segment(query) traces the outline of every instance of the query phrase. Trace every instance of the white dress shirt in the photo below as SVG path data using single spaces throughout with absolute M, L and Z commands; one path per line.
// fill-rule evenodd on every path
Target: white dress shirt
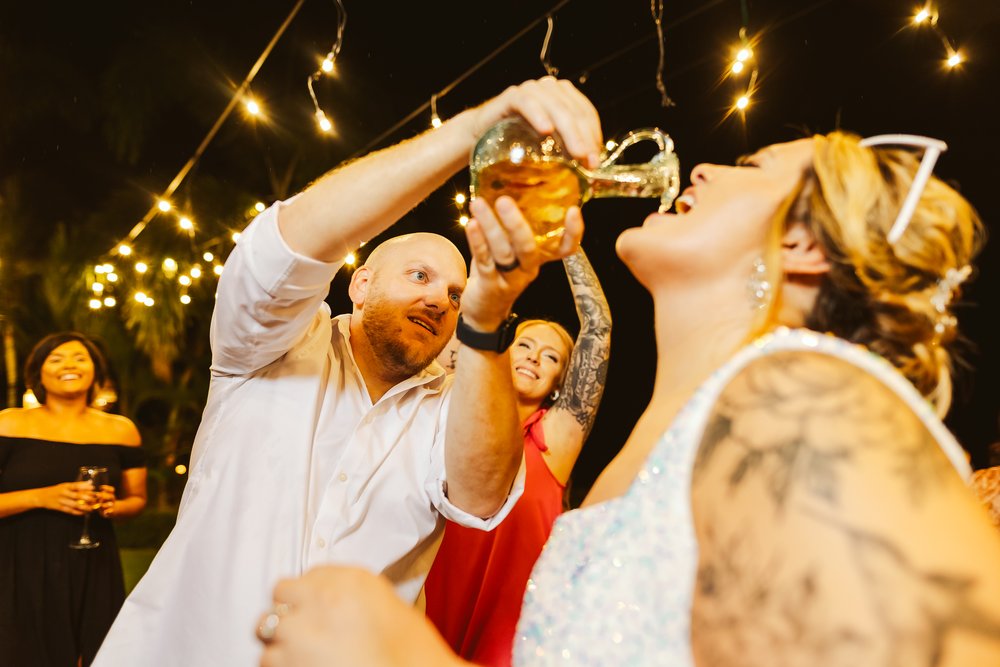
M 348 314 L 332 319 L 324 300 L 339 264 L 323 263 L 294 253 L 281 238 L 277 225 L 280 203 L 262 213 L 243 233 L 221 276 L 212 326 L 213 357 L 209 397 L 192 452 L 190 472 L 175 528 L 123 608 L 95 660 L 94 667 L 217 666 L 257 666 L 261 649 L 253 634 L 257 620 L 267 608 L 276 581 L 322 563 L 354 564 L 389 576 L 403 599 L 415 600 L 431 562 L 444 518 L 489 531 L 505 516 L 523 489 L 523 468 L 503 509 L 490 519 L 475 518 L 452 505 L 446 497 L 444 442 L 451 382 L 437 363 L 392 388 L 373 406 L 351 351 Z

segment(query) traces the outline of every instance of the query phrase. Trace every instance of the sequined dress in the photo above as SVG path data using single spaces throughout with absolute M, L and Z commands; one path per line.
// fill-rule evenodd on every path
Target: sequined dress
M 695 454 L 713 404 L 730 379 L 754 359 L 774 352 L 795 350 L 817 352 L 838 357 L 870 373 L 902 397 L 926 425 L 961 475 L 967 479 L 971 472 L 959 445 L 913 386 L 885 360 L 844 340 L 802 329 L 779 329 L 744 348 L 700 386 L 658 442 L 627 492 L 619 498 L 561 515 L 530 579 L 515 642 L 514 663 L 518 667 L 558 665 L 591 666 L 648 666 L 689 667 L 694 664 L 690 644 L 690 616 L 697 561 L 697 550 L 690 501 L 690 480 Z

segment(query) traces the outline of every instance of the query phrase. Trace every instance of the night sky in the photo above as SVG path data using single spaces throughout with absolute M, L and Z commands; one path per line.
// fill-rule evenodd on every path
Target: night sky
M 1000 80 L 1000 4 L 994 0 L 941 0 L 939 27 L 970 59 L 954 71 L 943 67 L 944 49 L 935 33 L 908 24 L 917 7 L 909 0 L 761 0 L 748 3 L 750 34 L 758 38 L 759 88 L 745 118 L 725 116 L 739 89 L 723 75 L 742 22 L 740 0 L 664 1 L 666 89 L 677 106 L 663 109 L 653 81 L 659 52 L 649 3 L 642 0 L 574 0 L 556 13 L 550 63 L 595 101 L 608 138 L 643 126 L 659 126 L 674 136 L 685 182 L 692 166 L 703 161 L 726 163 L 767 143 L 840 128 L 863 134 L 899 132 L 933 135 L 951 145 L 935 171 L 961 188 L 992 229 L 1000 218 L 996 88 Z M 149 2 L 3 3 L 0 19 L 0 225 L 18 225 L 17 247 L 4 250 L 21 258 L 42 258 L 57 222 L 71 227 L 95 248 L 108 248 L 125 235 L 188 159 L 295 2 L 291 1 Z M 177 194 L 198 213 L 205 234 L 221 234 L 246 222 L 240 213 L 249 203 L 287 197 L 350 156 L 412 136 L 429 126 L 428 110 L 379 142 L 378 137 L 557 3 L 387 2 L 345 0 L 349 17 L 336 75 L 319 81 L 316 93 L 337 131 L 329 138 L 317 133 L 305 82 L 335 38 L 336 14 L 333 1 L 308 0 L 260 71 L 251 90 L 268 112 L 264 122 L 233 113 Z M 609 296 L 615 323 L 611 367 L 602 411 L 575 473 L 576 493 L 586 488 L 623 443 L 651 394 L 655 354 L 650 299 L 614 255 L 615 236 L 656 208 L 653 201 L 589 202 L 584 243 Z M 996 441 L 1000 391 L 1000 294 L 1000 244 L 994 239 L 979 262 L 980 270 L 958 313 L 970 344 L 949 424 L 982 467 L 988 443 Z M 443 118 L 525 79 L 545 74 L 538 56 L 546 30 L 544 20 L 437 102 Z M 453 195 L 469 186 L 465 172 L 411 213 L 391 234 L 421 229 L 445 233 L 465 249 Z M 520 314 L 551 316 L 575 328 L 575 315 L 560 265 L 548 266 L 517 307 Z M 340 272 L 328 298 L 335 312 L 347 311 L 347 271 Z

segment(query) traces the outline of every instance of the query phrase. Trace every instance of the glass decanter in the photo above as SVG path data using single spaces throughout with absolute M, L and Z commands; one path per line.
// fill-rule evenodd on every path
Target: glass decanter
M 538 242 L 543 246 L 557 244 L 562 232 L 566 212 L 570 206 L 581 205 L 592 198 L 617 197 L 660 198 L 660 211 L 668 210 L 679 191 L 679 165 L 670 136 L 656 128 L 631 131 L 610 153 L 605 152 L 597 169 L 588 169 L 571 158 L 558 135 L 540 135 L 521 117 L 510 117 L 496 124 L 481 137 L 473 150 L 470 163 L 472 197 L 481 197 L 492 206 L 499 196 L 507 195 L 515 200 L 534 231 Z M 660 151 L 648 162 L 635 164 L 617 164 L 624 150 L 643 140 L 655 141 Z

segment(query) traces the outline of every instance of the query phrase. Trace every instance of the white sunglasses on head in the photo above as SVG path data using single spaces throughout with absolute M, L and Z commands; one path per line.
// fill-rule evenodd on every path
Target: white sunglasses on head
M 921 196 L 931 175 L 937 160 L 941 153 L 947 150 L 947 144 L 942 141 L 924 136 L 900 134 L 888 134 L 864 138 L 859 142 L 861 146 L 868 147 L 884 145 L 900 145 L 922 147 L 925 152 L 900 211 L 887 236 L 888 243 L 895 244 L 901 237 L 910 221 Z

